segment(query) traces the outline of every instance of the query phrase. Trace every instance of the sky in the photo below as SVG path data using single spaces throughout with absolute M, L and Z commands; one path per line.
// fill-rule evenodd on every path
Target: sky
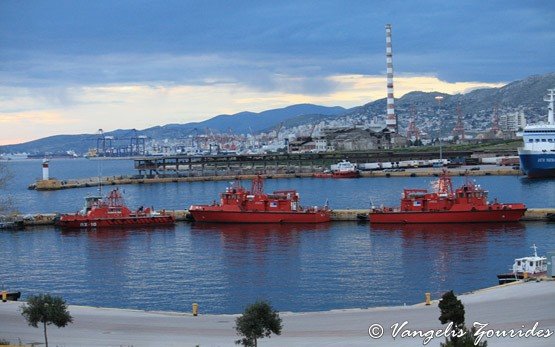
M 220 1 L 62 0 L 37 1 L 25 0 L 0 0 L 0 145 L 18 143 L 57 134 L 95 133 L 99 129 L 143 129 L 151 126 L 204 120 L 220 114 L 230 114 L 246 111 L 258 112 L 300 103 L 353 107 L 386 97 L 385 24 L 392 24 L 396 98 L 415 90 L 460 93 L 483 87 L 498 87 L 515 80 L 555 71 L 555 4 L 551 1 L 473 1 L 400 1 L 340 0 Z

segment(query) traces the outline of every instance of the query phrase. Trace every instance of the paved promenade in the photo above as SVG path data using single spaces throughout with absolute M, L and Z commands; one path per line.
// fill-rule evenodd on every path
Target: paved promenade
M 49 342 L 53 346 L 233 346 L 236 338 L 234 327 L 235 315 L 201 315 L 195 318 L 189 314 L 164 312 L 149 312 L 130 310 L 70 306 L 69 310 L 74 318 L 74 323 L 65 328 L 49 327 Z M 439 310 L 435 300 L 431 306 L 419 305 L 400 307 L 342 310 L 323 312 L 295 313 L 280 313 L 284 324 L 283 335 L 258 341 L 260 346 L 422 346 L 423 338 L 403 338 L 399 335 L 393 340 L 391 325 L 408 321 L 405 329 L 426 331 L 445 328 L 438 322 Z M 522 329 L 523 333 L 532 328 L 537 321 L 536 335 L 541 328 L 555 332 L 555 281 L 507 285 L 478 291 L 474 293 L 459 296 L 465 305 L 467 325 L 475 321 L 490 324 L 487 328 L 497 330 Z M 43 341 L 42 330 L 28 326 L 19 312 L 20 302 L 0 303 L 0 337 L 17 343 L 18 339 L 27 344 Z M 489 346 L 555 346 L 555 334 L 547 338 L 540 337 L 487 339 Z M 368 329 L 371 324 L 381 324 L 385 330 L 382 338 L 376 339 L 369 338 Z M 444 338 L 435 338 L 428 345 L 437 347 Z

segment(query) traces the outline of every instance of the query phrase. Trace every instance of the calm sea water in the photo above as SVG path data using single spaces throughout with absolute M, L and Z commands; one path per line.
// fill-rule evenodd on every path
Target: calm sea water
M 0 233 L 0 286 L 28 294 L 48 292 L 63 296 L 71 304 L 143 309 L 187 311 L 193 302 L 198 302 L 202 313 L 236 313 L 258 298 L 267 299 L 280 311 L 308 311 L 416 303 L 423 300 L 424 292 L 430 292 L 436 297 L 446 290 L 465 292 L 496 284 L 496 273 L 507 271 L 514 258 L 531 254 L 530 246 L 535 242 L 541 253 L 555 249 L 555 225 L 541 222 L 531 223 L 373 227 L 355 222 L 302 226 L 272 225 L 209 225 L 180 223 L 170 228 L 98 231 L 61 231 L 53 227 L 37 227 L 22 231 Z M 372 204 L 396 204 L 403 187 L 428 188 L 430 178 L 382 178 L 346 180 L 306 179 L 266 180 L 266 190 L 294 188 L 300 191 L 304 204 L 321 204 L 328 198 L 333 208 L 364 208 Z M 74 211 L 81 207 L 83 195 L 97 191 L 91 188 L 49 192 L 28 191 L 25 187 L 41 174 L 40 161 L 9 162 L 9 167 L 15 176 L 5 192 L 11 194 L 19 211 L 26 212 Z M 186 208 L 189 204 L 211 202 L 228 182 L 200 182 L 123 186 L 129 206 L 152 205 L 159 208 Z M 502 201 L 522 201 L 531 207 L 555 207 L 555 180 L 532 181 L 516 177 L 496 177 L 488 176 L 475 179 Z M 98 172 L 98 161 L 78 160 L 55 160 L 50 163 L 52 176 L 67 178 L 95 176 Z M 133 174 L 132 161 L 103 161 L 102 166 L 103 175 Z M 454 185 L 459 185 L 463 179 L 456 177 Z

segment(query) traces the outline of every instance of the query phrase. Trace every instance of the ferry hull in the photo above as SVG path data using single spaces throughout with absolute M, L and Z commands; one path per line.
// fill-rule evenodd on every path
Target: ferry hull
M 387 223 L 391 224 L 422 223 L 469 223 L 492 222 L 517 222 L 524 214 L 527 209 L 522 209 L 493 210 L 475 211 L 445 211 L 431 212 L 427 211 L 421 212 L 405 212 L 401 211 L 383 212 L 374 212 L 370 213 L 369 218 L 371 223 Z
M 221 211 L 199 210 L 189 210 L 195 222 L 233 223 L 321 223 L 331 221 L 329 212 L 267 212 L 245 211 Z
M 138 226 L 153 226 L 172 225 L 176 222 L 173 216 L 153 216 L 155 217 L 150 217 L 110 218 L 112 219 L 104 218 L 95 219 L 79 218 L 61 218 L 57 223 L 58 226 L 64 228 L 80 229 L 93 228 L 127 227 Z
M 536 178 L 555 177 L 555 153 L 533 152 L 529 151 L 521 150 L 519 154 L 521 170 L 530 178 Z

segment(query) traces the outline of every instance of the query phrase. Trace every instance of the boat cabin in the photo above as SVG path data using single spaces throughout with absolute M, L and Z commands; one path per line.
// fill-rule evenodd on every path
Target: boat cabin
M 547 257 L 539 257 L 537 254 L 537 248 L 534 244 L 532 247 L 534 250 L 534 256 L 520 258 L 516 258 L 512 268 L 513 273 L 517 274 L 527 272 L 530 274 L 542 273 L 547 271 Z

